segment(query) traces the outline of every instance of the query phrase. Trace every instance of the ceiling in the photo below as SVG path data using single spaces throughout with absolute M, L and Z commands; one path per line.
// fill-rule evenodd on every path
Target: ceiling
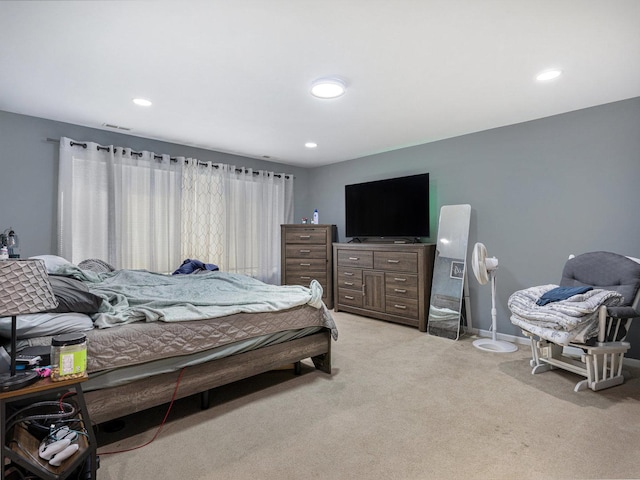
M 131 129 L 118 132 L 304 167 L 318 166 L 640 96 L 640 0 L 185 0 L 179 1 L 0 1 L 0 110 L 109 130 L 108 124 Z M 347 83 L 347 92 L 337 99 L 322 100 L 309 95 L 311 82 L 323 76 L 338 76 Z M 561 68 L 564 75 L 548 83 L 536 82 L 535 75 L 548 68 Z M 152 100 L 151 108 L 133 105 L 134 96 Z M 309 140 L 318 143 L 317 149 L 304 148 Z

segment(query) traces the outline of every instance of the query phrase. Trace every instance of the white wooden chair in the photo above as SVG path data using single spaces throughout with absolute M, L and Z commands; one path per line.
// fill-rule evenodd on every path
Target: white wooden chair
M 532 375 L 559 368 L 587 377 L 576 384 L 574 391 L 578 391 L 589 388 L 595 391 L 622 384 L 624 380 L 622 372 L 624 356 L 631 344 L 625 340 L 633 319 L 640 317 L 640 264 L 637 260 L 610 252 L 590 252 L 569 259 L 564 267 L 560 286 L 572 287 L 577 286 L 586 286 L 606 290 L 613 290 L 621 294 L 623 298 L 622 303 L 616 306 L 601 305 L 598 310 L 598 323 L 597 336 L 582 343 L 569 342 L 568 348 L 523 328 L 523 334 L 531 339 L 532 365 Z

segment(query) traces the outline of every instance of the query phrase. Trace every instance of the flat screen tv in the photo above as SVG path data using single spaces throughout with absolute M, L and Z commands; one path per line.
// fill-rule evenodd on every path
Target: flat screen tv
M 349 185 L 345 185 L 345 233 L 347 237 L 362 239 L 377 237 L 409 237 L 414 238 L 430 236 L 429 201 L 429 173 L 420 174 Z

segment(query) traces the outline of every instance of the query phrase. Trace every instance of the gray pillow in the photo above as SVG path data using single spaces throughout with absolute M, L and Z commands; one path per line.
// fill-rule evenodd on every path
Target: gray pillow
M 76 279 L 63 276 L 49 275 L 49 279 L 55 296 L 59 303 L 55 309 L 49 310 L 52 313 L 68 313 L 73 312 L 89 314 L 93 313 L 97 313 L 102 302 L 102 298 L 96 295 L 92 294 L 84 283 Z
M 38 314 L 17 315 L 17 327 L 16 331 L 17 339 L 23 339 L 77 332 L 82 331 L 92 330 L 94 327 L 92 319 L 88 315 L 80 313 L 38 313 Z M 12 321 L 11 317 L 2 317 L 0 320 L 0 337 L 11 339 Z

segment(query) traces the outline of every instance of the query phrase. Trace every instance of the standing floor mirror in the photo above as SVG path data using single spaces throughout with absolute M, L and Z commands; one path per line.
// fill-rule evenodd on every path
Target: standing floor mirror
M 430 305 L 428 314 L 427 333 L 456 340 L 459 338 L 461 329 L 463 300 L 465 293 L 467 248 L 470 220 L 471 206 L 467 204 L 442 206 L 440 212 L 437 241 L 432 283 Z

